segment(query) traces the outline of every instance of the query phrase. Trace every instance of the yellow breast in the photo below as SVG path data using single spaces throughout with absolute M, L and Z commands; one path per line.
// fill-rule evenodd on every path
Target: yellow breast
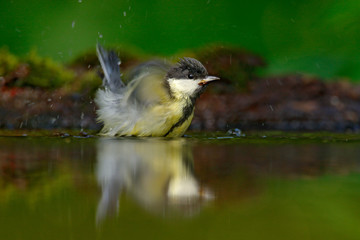
M 194 112 L 193 108 L 187 114 L 184 119 L 184 109 L 185 103 L 183 102 L 174 101 L 169 104 L 162 104 L 149 108 L 143 116 L 136 123 L 133 128 L 128 135 L 137 136 L 169 137 L 179 137 L 183 135 L 190 125 L 193 118 Z
M 191 114 L 186 121 L 185 121 L 180 125 L 176 127 L 170 132 L 168 133 L 167 137 L 179 137 L 183 136 L 183 135 L 186 131 L 190 125 L 192 121 L 194 114 L 194 109 Z

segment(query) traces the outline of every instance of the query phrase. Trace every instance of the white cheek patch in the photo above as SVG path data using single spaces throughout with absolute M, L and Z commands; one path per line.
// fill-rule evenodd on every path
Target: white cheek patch
M 187 96 L 190 96 L 194 94 L 201 86 L 199 86 L 199 84 L 200 80 L 178 79 L 168 79 L 170 87 L 170 88 L 175 94 L 179 94 Z

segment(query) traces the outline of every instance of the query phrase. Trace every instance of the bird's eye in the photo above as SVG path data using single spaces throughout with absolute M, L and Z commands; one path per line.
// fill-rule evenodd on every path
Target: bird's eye
M 194 77 L 194 75 L 193 74 L 189 74 L 188 77 L 189 79 L 193 79 Z

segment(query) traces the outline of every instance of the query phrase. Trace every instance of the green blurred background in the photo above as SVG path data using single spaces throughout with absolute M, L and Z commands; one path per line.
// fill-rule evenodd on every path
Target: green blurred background
M 125 0 L 119 1 L 113 0 L 99 1 L 77 0 L 50 1 L 46 0 L 31 1 L 24 0 L 0 1 L 1 10 L 0 19 L 0 47 L 7 46 L 12 53 L 25 56 L 31 49 L 36 48 L 39 54 L 63 62 L 69 61 L 84 51 L 94 48 L 96 41 L 109 45 L 133 46 L 148 54 L 168 56 L 189 49 L 201 47 L 211 43 L 229 44 L 248 49 L 265 57 L 268 63 L 265 74 L 282 74 L 290 72 L 302 72 L 317 75 L 327 79 L 348 78 L 354 81 L 360 80 L 360 6 L 360 0 L 324 0 L 320 1 L 308 0 L 300 1 L 278 0 L 271 1 L 263 0 L 242 1 L 234 0 L 183 0 L 179 1 L 157 0 Z

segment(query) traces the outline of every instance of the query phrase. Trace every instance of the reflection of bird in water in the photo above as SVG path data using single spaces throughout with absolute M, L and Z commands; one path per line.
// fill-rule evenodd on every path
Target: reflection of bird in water
M 102 189 L 102 195 L 98 206 L 97 215 L 97 221 L 100 221 L 108 215 L 116 213 L 118 205 L 118 199 L 121 192 L 125 190 L 141 205 L 145 208 L 157 212 L 179 211 L 185 215 L 192 215 L 200 207 L 203 200 L 212 198 L 212 194 L 207 190 L 201 188 L 192 173 L 192 154 L 189 147 L 187 147 L 184 139 L 170 140 L 165 141 L 153 139 L 141 140 L 107 139 L 99 139 L 98 145 L 98 154 L 97 179 Z

